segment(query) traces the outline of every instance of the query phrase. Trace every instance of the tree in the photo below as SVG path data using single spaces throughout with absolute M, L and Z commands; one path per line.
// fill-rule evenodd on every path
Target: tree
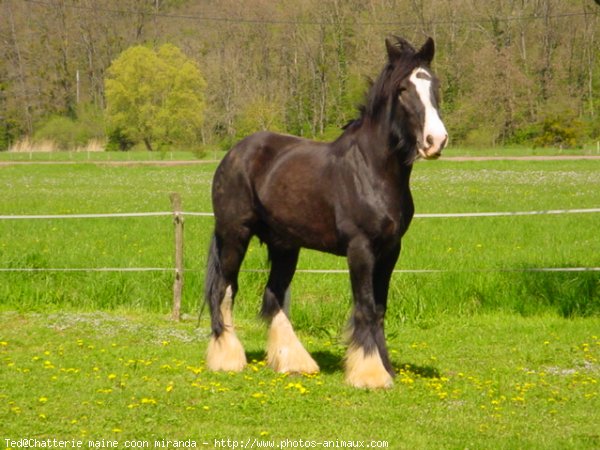
M 105 91 L 107 104 L 106 117 L 108 125 L 109 136 L 116 135 L 134 142 L 143 142 L 148 150 L 152 151 L 155 143 L 159 146 L 171 144 L 194 144 L 199 140 L 200 132 L 204 117 L 205 106 L 204 95 L 206 84 L 196 64 L 185 56 L 178 48 L 170 44 L 164 44 L 156 51 L 143 46 L 135 46 L 124 51 L 108 68 L 105 83 Z

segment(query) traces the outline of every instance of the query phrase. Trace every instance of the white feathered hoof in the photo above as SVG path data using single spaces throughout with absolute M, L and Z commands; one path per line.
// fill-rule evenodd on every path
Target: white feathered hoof
M 243 370 L 247 364 L 246 356 L 243 347 L 241 343 L 233 331 L 226 330 L 218 338 L 211 336 L 208 347 L 206 357 L 206 365 L 209 370 L 214 371 L 229 371 L 238 372 Z
M 345 363 L 346 369 L 346 383 L 354 387 L 368 389 L 392 388 L 393 384 L 393 378 L 385 368 L 378 351 L 375 351 L 370 354 L 366 355 L 362 347 L 351 346 L 348 350 Z
M 279 311 L 272 320 L 269 332 L 267 354 L 267 361 L 269 366 L 275 371 L 281 373 L 305 373 L 310 374 L 319 372 L 319 366 L 302 345 L 295 334 L 289 320 L 283 311 Z
M 238 372 L 244 369 L 247 364 L 245 352 L 243 347 L 236 335 L 234 330 L 232 313 L 233 303 L 233 291 L 231 286 L 227 286 L 224 297 L 219 308 L 223 318 L 224 330 L 222 334 L 218 337 L 212 335 L 207 349 L 206 360 L 207 368 L 212 371 L 231 371 Z

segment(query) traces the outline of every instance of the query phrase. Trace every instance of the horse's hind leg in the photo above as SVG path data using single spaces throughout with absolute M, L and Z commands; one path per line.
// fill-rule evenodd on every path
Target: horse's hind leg
M 286 298 L 291 281 L 296 268 L 299 253 L 298 249 L 286 251 L 276 250 L 269 246 L 269 255 L 271 262 L 271 271 L 263 299 L 262 316 L 266 319 L 271 321 L 269 331 L 267 351 L 267 360 L 270 367 L 277 372 L 284 373 L 315 373 L 319 371 L 318 365 L 302 345 L 295 334 L 288 316 L 289 312 Z
M 243 347 L 236 335 L 234 330 L 232 312 L 235 295 L 237 291 L 237 279 L 240 267 L 247 248 L 249 237 L 249 233 L 235 239 L 223 240 L 215 235 L 212 240 L 209 255 L 205 286 L 206 299 L 210 307 L 212 335 L 208 347 L 206 357 L 206 363 L 209 370 L 218 371 L 241 371 L 246 365 L 247 361 Z

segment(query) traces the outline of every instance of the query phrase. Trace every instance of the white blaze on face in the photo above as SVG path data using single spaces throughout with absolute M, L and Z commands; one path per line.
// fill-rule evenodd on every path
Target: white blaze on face
M 409 79 L 415 87 L 425 110 L 425 117 L 422 137 L 418 149 L 419 153 L 426 159 L 438 157 L 447 142 L 448 134 L 446 129 L 439 115 L 437 110 L 434 106 L 431 98 L 432 92 L 432 77 L 424 68 L 416 68 L 412 73 Z

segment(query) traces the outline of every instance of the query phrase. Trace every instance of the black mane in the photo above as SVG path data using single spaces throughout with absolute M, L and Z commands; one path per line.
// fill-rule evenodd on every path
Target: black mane
M 414 140 L 409 139 L 393 119 L 394 111 L 394 99 L 398 96 L 400 83 L 411 74 L 414 69 L 420 66 L 428 67 L 429 65 L 409 42 L 399 37 L 386 40 L 388 60 L 376 79 L 367 78 L 368 88 L 365 95 L 364 103 L 358 106 L 358 117 L 351 120 L 342 127 L 344 131 L 338 140 L 360 128 L 366 121 L 375 122 L 387 122 L 390 126 L 390 148 L 404 154 L 402 158 L 406 164 L 412 164 L 417 156 Z
M 416 57 L 417 53 L 415 49 L 409 42 L 402 38 L 394 36 L 394 41 L 388 40 L 387 42 L 389 59 L 378 77 L 374 80 L 370 77 L 367 79 L 368 85 L 364 103 L 358 106 L 358 110 L 359 114 L 357 118 L 351 120 L 342 127 L 343 130 L 351 129 L 355 126 L 361 124 L 365 118 L 370 118 L 375 119 L 386 107 L 390 99 L 397 95 L 400 82 L 410 74 L 414 69 L 420 65 L 425 65 L 421 59 Z

